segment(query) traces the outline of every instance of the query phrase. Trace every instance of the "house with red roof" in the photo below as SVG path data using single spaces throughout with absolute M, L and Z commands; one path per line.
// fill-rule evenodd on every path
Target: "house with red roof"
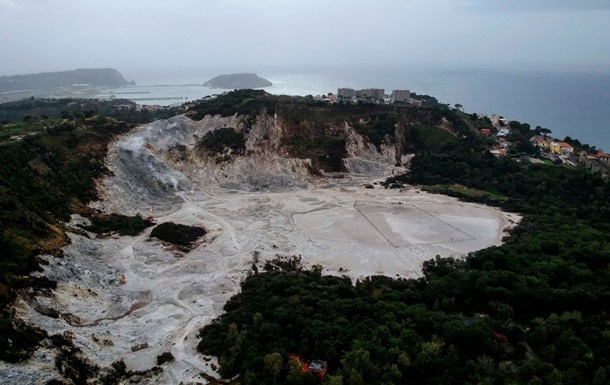
M 309 362 L 305 361 L 301 356 L 293 354 L 289 354 L 289 360 L 296 362 L 303 372 L 311 372 L 321 380 L 319 381 L 324 381 L 325 376 L 327 372 L 327 362 L 322 360 L 313 360 Z
M 545 138 L 541 136 L 537 136 L 530 139 L 530 140 L 533 146 L 538 147 L 544 150 L 548 150 L 550 147 L 550 140 L 549 138 Z
M 489 128 L 481 128 L 480 131 L 481 134 L 485 136 L 491 137 L 492 134 L 492 130 Z
M 606 154 L 601 151 L 594 155 L 583 151 L 580 152 L 579 162 L 588 170 L 595 173 L 601 173 L 603 178 L 607 178 L 610 174 L 610 155 Z
M 566 142 L 559 142 L 559 146 L 561 154 L 566 155 L 572 155 L 574 154 L 574 150 L 573 146 Z
M 597 155 L 596 158 L 600 161 L 606 164 L 610 164 L 610 155 L 604 153 L 600 151 Z

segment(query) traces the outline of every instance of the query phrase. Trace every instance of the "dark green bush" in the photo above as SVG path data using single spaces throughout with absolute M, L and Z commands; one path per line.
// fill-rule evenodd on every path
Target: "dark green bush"
M 194 241 L 206 234 L 206 230 L 201 227 L 178 224 L 170 222 L 165 222 L 155 227 L 151 232 L 151 236 L 167 242 L 186 247 L 190 246 Z
M 153 222 L 143 219 L 140 214 L 133 216 L 127 216 L 113 213 L 109 215 L 96 215 L 91 218 L 90 219 L 93 225 L 85 227 L 85 230 L 97 233 L 117 232 L 121 235 L 129 235 L 134 236 L 140 234 L 144 229 L 153 225 Z
M 167 362 L 173 362 L 175 359 L 172 353 L 170 352 L 165 352 L 156 357 L 158 358 L 156 359 L 157 365 L 162 365 Z
M 0 360 L 8 362 L 15 363 L 28 358 L 42 339 L 46 337 L 46 333 L 39 329 L 31 327 L 21 322 L 12 320 L 8 315 L 2 314 L 0 317 Z
M 195 119 L 201 119 L 207 115 L 211 115 L 232 116 L 236 114 L 241 115 L 254 115 L 265 112 L 269 114 L 274 114 L 278 97 L 269 94 L 261 90 L 243 89 L 229 92 L 214 98 L 201 101 L 189 110 L 192 111 Z
M 243 151 L 245 148 L 245 137 L 243 132 L 237 132 L 233 127 L 222 127 L 210 132 L 206 133 L 199 143 L 199 147 L 216 153 L 220 153 L 229 148 L 235 151 Z

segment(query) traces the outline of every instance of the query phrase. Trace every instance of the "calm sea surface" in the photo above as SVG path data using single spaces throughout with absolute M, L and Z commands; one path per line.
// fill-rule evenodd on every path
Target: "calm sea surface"
M 387 94 L 393 89 L 408 89 L 419 94 L 435 96 L 441 103 L 462 104 L 466 112 L 472 113 L 497 114 L 509 119 L 528 123 L 533 127 L 538 125 L 552 130 L 552 136 L 562 139 L 567 135 L 610 152 L 610 71 L 593 73 L 550 71 L 431 70 L 423 69 L 414 70 L 394 68 L 382 68 L 365 70 L 337 69 L 323 71 L 302 71 L 291 73 L 284 71 L 257 71 L 259 75 L 270 80 L 274 85 L 265 89 L 272 94 L 312 95 L 336 93 L 338 87 L 365 88 L 385 88 Z M 140 86 L 113 90 L 117 92 L 138 92 L 138 94 L 116 94 L 117 97 L 141 98 L 180 97 L 186 98 L 181 100 L 147 101 L 137 101 L 144 104 L 159 104 L 166 105 L 196 99 L 225 91 L 199 86 L 216 74 L 204 74 L 200 77 L 194 76 L 179 78 L 166 77 L 161 80 L 154 79 L 141 81 L 134 75 Z

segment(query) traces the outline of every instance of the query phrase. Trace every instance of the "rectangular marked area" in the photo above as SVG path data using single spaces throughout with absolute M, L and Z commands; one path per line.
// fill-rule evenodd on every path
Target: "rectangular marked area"
M 459 228 L 443 221 L 427 211 L 411 204 L 400 204 L 396 203 L 384 204 L 365 202 L 356 202 L 355 207 L 382 236 L 395 247 L 404 247 L 414 245 L 446 243 L 473 240 L 474 238 Z

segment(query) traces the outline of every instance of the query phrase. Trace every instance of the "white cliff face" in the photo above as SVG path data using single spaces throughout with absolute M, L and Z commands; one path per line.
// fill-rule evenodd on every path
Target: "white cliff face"
M 168 210 L 178 203 L 175 193 L 179 191 L 205 190 L 217 187 L 242 191 L 280 191 L 305 188 L 312 180 L 314 171 L 310 160 L 289 158 L 282 144 L 284 129 L 278 118 L 266 115 L 258 117 L 248 128 L 243 117 L 231 117 L 209 116 L 200 121 L 193 121 L 186 117 L 181 116 L 147 125 L 115 143 L 110 152 L 108 166 L 114 174 L 99 186 L 108 199 L 94 206 L 111 211 L 130 209 L 134 212 L 146 210 L 150 203 Z M 345 132 L 348 157 L 344 162 L 349 173 L 374 178 L 379 178 L 392 173 L 395 156 L 393 143 L 382 144 L 380 151 L 347 124 L 337 129 Z M 218 156 L 207 156 L 197 149 L 197 142 L 207 133 L 221 127 L 232 127 L 246 134 L 246 156 L 228 155 L 220 161 Z
M 425 194 L 413 189 L 402 191 L 363 187 L 375 179 L 393 173 L 395 156 L 393 143 L 383 144 L 380 151 L 347 125 L 332 129 L 345 131 L 348 157 L 345 161 L 348 172 L 342 179 L 314 177 L 310 160 L 287 158 L 281 143 L 286 127 L 274 116 L 262 116 L 248 123 L 243 117 L 207 117 L 198 122 L 182 116 L 141 127 L 116 141 L 110 151 L 106 164 L 113 173 L 100 182 L 101 201 L 94 203 L 95 207 L 111 212 L 152 216 L 160 223 L 168 221 L 205 227 L 208 231 L 204 242 L 188 253 L 179 253 L 149 237 L 151 228 L 139 236 L 100 239 L 71 234 L 72 244 L 64 248 L 65 258 L 49 259 L 43 274 L 59 283 L 56 290 L 18 301 L 15 309 L 20 319 L 39 326 L 51 334 L 66 334 L 94 364 L 104 367 L 122 359 L 130 370 L 146 370 L 156 365 L 156 356 L 170 351 L 177 360 L 164 364 L 162 373 L 140 379 L 140 383 L 158 384 L 203 383 L 200 372 L 215 375 L 213 357 L 204 357 L 196 352 L 198 330 L 222 314 L 224 304 L 239 291 L 239 286 L 249 272 L 256 255 L 260 270 L 265 261 L 280 256 L 301 255 L 305 265 L 321 264 L 326 274 L 347 275 L 354 279 L 373 274 L 406 277 L 419 277 L 422 262 L 437 255 L 462 255 L 500 242 L 505 228 L 519 219 L 481 205 L 463 203 L 449 197 Z M 53 364 L 54 350 L 42 347 L 30 361 L 19 365 L 0 364 L 0 384 L 27 384 L 31 375 L 43 382 L 60 376 Z M 196 144 L 207 133 L 220 127 L 232 127 L 247 134 L 245 154 L 213 155 L 202 153 Z M 60 313 L 56 319 L 45 314 Z M 144 348 L 133 352 L 136 345 Z
M 344 161 L 347 169 L 351 174 L 372 177 L 378 177 L 387 176 L 398 170 L 402 172 L 405 169 L 394 167 L 396 156 L 396 151 L 395 144 L 390 141 L 386 141 L 380 145 L 379 149 L 361 135 L 352 127 L 345 123 L 345 130 L 347 134 L 346 143 L 346 148 L 348 156 Z M 403 154 L 401 164 L 407 164 L 409 157 Z

